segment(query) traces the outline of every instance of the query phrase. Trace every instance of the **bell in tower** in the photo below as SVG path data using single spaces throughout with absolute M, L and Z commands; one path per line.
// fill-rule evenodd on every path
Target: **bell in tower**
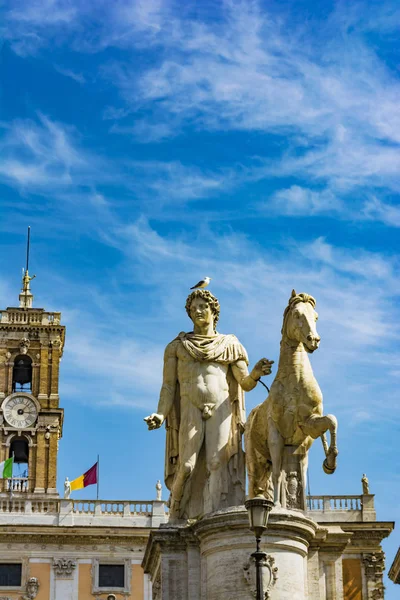
M 33 304 L 34 297 L 29 287 L 33 278 L 29 275 L 30 232 L 28 228 L 27 260 L 22 280 L 22 289 L 19 295 L 19 306 L 0 310 L 0 463 L 13 455 L 15 468 L 12 480 L 0 480 L 0 498 L 11 491 L 17 495 L 20 494 L 50 497 L 58 497 L 56 486 L 58 441 L 62 435 L 63 411 L 59 406 L 59 365 L 63 350 L 65 337 L 65 328 L 60 322 L 62 315 L 58 312 L 49 312 L 42 308 L 35 308 Z

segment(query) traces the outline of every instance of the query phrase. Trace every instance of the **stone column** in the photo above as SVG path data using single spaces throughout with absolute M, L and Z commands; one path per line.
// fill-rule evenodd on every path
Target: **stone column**
M 12 362 L 7 362 L 6 364 L 5 362 L 6 374 L 6 390 L 7 388 L 6 394 L 8 395 L 12 393 L 12 381 L 13 369 L 14 363 Z
M 34 493 L 39 493 L 43 494 L 45 492 L 46 478 L 46 446 L 45 431 L 39 429 L 37 433 L 36 464 L 35 485 Z
M 7 358 L 5 354 L 0 354 L 0 402 L 6 395 L 7 386 L 6 377 L 6 371 L 7 367 L 6 366 Z
M 39 394 L 39 382 L 40 366 L 40 362 L 33 362 L 32 365 L 32 394 L 37 397 Z M 38 353 L 36 359 L 37 361 L 40 356 Z
M 59 383 L 59 373 L 60 351 L 61 342 L 60 338 L 58 338 L 52 342 L 52 351 L 51 372 L 50 395 L 50 408 L 57 408 L 59 401 L 58 389 Z
M 57 494 L 56 482 L 57 476 L 57 464 L 58 442 L 58 429 L 54 429 L 50 432 L 49 445 L 48 474 L 48 494 Z
M 49 349 L 47 341 L 43 341 L 41 349 L 41 361 L 40 372 L 39 391 L 38 400 L 47 400 L 48 396 L 48 386 L 49 364 Z

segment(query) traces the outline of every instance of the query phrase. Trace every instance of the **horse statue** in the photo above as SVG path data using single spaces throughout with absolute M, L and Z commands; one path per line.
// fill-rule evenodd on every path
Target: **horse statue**
M 323 463 L 324 473 L 331 474 L 335 471 L 338 452 L 336 444 L 337 420 L 334 415 L 323 415 L 322 393 L 314 376 L 308 355 L 318 348 L 320 340 L 316 327 L 318 316 L 315 310 L 316 302 L 312 296 L 304 293 L 297 294 L 294 289 L 284 312 L 278 370 L 266 400 L 252 410 L 246 423 L 245 436 L 246 459 L 249 481 L 249 497 L 252 498 L 260 494 L 273 500 L 280 507 L 283 495 L 294 493 L 302 486 L 304 490 L 308 460 L 307 452 L 317 437 L 321 437 L 326 457 Z M 294 460 L 298 462 L 300 486 L 289 483 L 298 474 L 289 468 L 287 473 L 283 475 L 283 464 L 284 454 L 289 446 Z M 325 432 L 330 430 L 330 446 L 328 447 Z M 283 506 L 290 507 L 296 504 L 284 502 Z M 305 490 L 303 504 L 305 509 Z

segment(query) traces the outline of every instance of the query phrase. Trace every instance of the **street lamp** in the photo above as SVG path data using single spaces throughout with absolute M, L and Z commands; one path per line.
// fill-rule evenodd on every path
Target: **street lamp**
M 268 517 L 274 505 L 273 501 L 267 500 L 263 495 L 259 495 L 246 501 L 245 506 L 248 512 L 250 528 L 254 532 L 256 539 L 256 551 L 250 556 L 255 559 L 256 571 L 256 588 L 257 592 L 256 597 L 257 600 L 264 600 L 263 590 L 262 564 L 268 555 L 260 549 L 260 543 L 263 532 L 267 529 Z

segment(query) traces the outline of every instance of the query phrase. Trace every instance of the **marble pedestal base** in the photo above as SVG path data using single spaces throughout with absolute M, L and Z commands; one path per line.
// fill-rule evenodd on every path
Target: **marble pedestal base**
M 144 571 L 150 574 L 153 585 L 153 600 L 220 600 L 225 597 L 231 600 L 254 600 L 255 582 L 254 567 L 249 557 L 255 549 L 255 536 L 249 529 L 247 511 L 242 507 L 234 507 L 207 516 L 193 525 L 185 526 L 163 526 L 158 530 L 151 533 L 143 562 Z M 299 511 L 279 510 L 274 509 L 270 515 L 268 530 L 263 536 L 262 549 L 269 555 L 264 570 L 264 586 L 271 600 L 308 600 L 307 567 L 307 555 L 309 543 L 315 536 L 318 525 Z

